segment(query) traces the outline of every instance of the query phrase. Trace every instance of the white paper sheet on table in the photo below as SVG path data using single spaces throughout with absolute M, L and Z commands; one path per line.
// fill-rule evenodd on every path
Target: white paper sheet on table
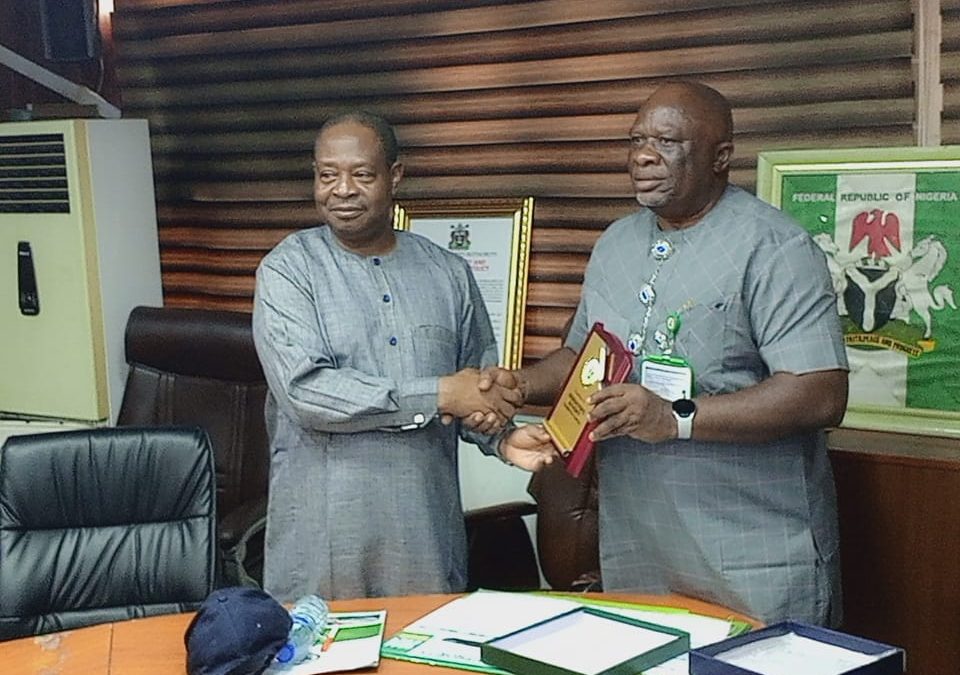
M 480 643 L 521 629 L 585 605 L 632 618 L 672 627 L 688 632 L 693 646 L 710 644 L 728 638 L 733 624 L 729 621 L 682 611 L 660 611 L 619 606 L 615 604 L 545 596 L 540 594 L 479 591 L 450 602 L 409 625 L 385 643 L 385 655 L 390 657 L 490 672 L 497 670 L 484 663 L 480 657 Z M 647 671 L 644 675 L 687 675 L 687 655 L 683 655 Z
M 826 643 L 790 632 L 786 634 L 748 643 L 714 656 L 714 658 L 762 675 L 840 675 L 878 660 L 891 652 L 868 654 Z
M 323 637 L 311 647 L 311 652 L 307 661 L 291 666 L 284 666 L 274 662 L 264 675 L 310 675 L 373 668 L 379 664 L 381 649 L 386 621 L 386 610 L 358 612 L 332 612 L 329 617 L 327 631 L 335 627 L 336 632 L 325 650 Z M 351 631 L 355 634 L 359 633 L 364 637 L 350 638 Z
M 662 612 L 646 610 L 638 610 L 613 606 L 603 606 L 604 611 L 683 630 L 690 635 L 691 648 L 696 648 L 724 640 L 728 637 L 731 629 L 731 622 L 722 619 L 684 612 Z M 686 653 L 644 672 L 644 675 L 689 675 L 689 659 Z
M 479 591 L 451 601 L 406 627 L 403 631 L 432 633 L 447 632 L 479 641 L 484 641 L 507 634 L 546 620 L 582 606 L 579 602 L 533 594 L 487 591 Z

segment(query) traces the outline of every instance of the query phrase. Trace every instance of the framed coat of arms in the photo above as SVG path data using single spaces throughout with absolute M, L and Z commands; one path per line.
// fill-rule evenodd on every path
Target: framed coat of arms
M 418 201 L 406 201 L 394 207 L 394 227 L 424 236 L 440 246 L 463 257 L 470 264 L 489 314 L 500 352 L 500 365 L 512 369 L 520 368 L 522 361 L 527 278 L 532 230 L 534 201 L 532 197 L 518 198 L 460 199 L 442 199 Z
M 850 366 L 850 396 L 844 427 L 960 437 L 960 183 L 960 146 L 928 148 L 849 149 L 763 152 L 758 155 L 757 195 L 795 217 L 809 232 L 826 256 L 838 302 Z

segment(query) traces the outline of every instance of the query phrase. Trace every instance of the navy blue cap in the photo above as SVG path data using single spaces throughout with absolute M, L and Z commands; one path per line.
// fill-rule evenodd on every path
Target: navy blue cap
M 259 675 L 267 668 L 286 641 L 291 627 L 291 618 L 288 611 L 271 596 L 262 590 L 246 587 L 231 587 L 214 591 L 204 601 L 188 627 L 184 637 L 187 654 L 187 670 L 190 675 Z

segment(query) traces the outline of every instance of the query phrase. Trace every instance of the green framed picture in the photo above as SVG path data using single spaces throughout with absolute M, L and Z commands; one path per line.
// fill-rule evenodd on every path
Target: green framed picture
M 849 407 L 843 422 L 844 427 L 960 437 L 960 315 L 954 293 L 960 290 L 960 145 L 931 148 L 918 147 L 761 152 L 758 157 L 757 195 L 795 217 L 811 234 L 825 254 L 837 296 L 851 370 Z

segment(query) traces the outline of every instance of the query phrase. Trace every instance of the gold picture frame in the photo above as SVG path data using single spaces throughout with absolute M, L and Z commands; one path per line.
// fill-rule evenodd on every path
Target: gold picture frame
M 522 364 L 524 326 L 529 258 L 534 202 L 533 197 L 515 198 L 411 200 L 394 205 L 394 228 L 425 236 L 436 244 L 463 257 L 470 263 L 491 319 L 500 351 L 500 366 L 517 370 Z

